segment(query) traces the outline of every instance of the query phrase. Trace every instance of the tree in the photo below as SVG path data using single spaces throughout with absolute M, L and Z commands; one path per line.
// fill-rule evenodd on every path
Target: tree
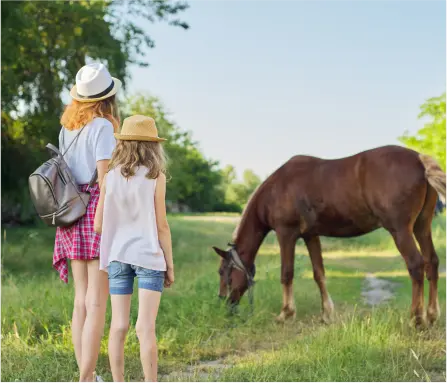
M 398 139 L 407 146 L 420 152 L 431 155 L 435 157 L 444 171 L 446 167 L 446 95 L 445 93 L 438 97 L 431 98 L 424 103 L 421 107 L 419 118 L 428 118 L 429 120 L 415 135 L 411 135 L 407 132 L 401 137 Z
M 243 182 L 245 186 L 248 195 L 247 197 L 249 198 L 256 188 L 260 185 L 261 181 L 260 177 L 255 174 L 252 170 L 248 169 L 244 171 L 243 176 Z
M 194 211 L 212 211 L 222 207 L 224 200 L 224 193 L 221 188 L 222 180 L 222 175 L 218 168 L 218 163 L 205 158 L 192 138 L 190 133 L 182 130 L 172 121 L 162 105 L 157 98 L 139 94 L 128 99 L 123 109 L 124 117 L 134 114 L 140 114 L 154 117 L 160 136 L 168 139 L 164 144 L 168 159 L 168 176 L 167 201 L 185 206 Z
M 152 23 L 158 20 L 186 28 L 187 24 L 170 17 L 188 8 L 186 3 L 162 0 L 134 0 L 125 2 L 101 0 L 94 1 L 56 1 L 34 2 L 22 1 L 6 2 L 2 4 L 2 109 L 17 111 L 18 103 L 24 101 L 27 109 L 48 110 L 49 107 L 59 104 L 61 91 L 69 88 L 78 69 L 85 64 L 86 59 L 106 61 L 110 71 L 116 76 L 126 81 L 128 64 L 149 65 L 144 59 L 144 48 L 153 48 L 154 42 L 146 32 L 135 24 L 135 19 L 139 18 Z
M 105 62 L 112 74 L 126 82 L 129 64 L 147 65 L 144 55 L 145 48 L 152 48 L 155 44 L 148 34 L 135 23 L 137 17 L 148 22 L 163 21 L 182 28 L 189 27 L 176 17 L 188 7 L 185 2 L 162 0 L 131 0 L 127 2 L 103 0 L 85 1 L 17 1 L 3 2 L 1 11 L 2 73 L 1 83 L 2 187 L 2 220 L 8 219 L 7 209 L 27 201 L 27 176 L 47 157 L 43 148 L 47 142 L 56 142 L 60 127 L 59 120 L 63 107 L 61 95 L 72 86 L 77 70 L 87 62 L 93 60 Z
M 262 181 L 253 171 L 248 169 L 244 171 L 243 176 L 243 182 L 238 182 L 236 178 L 234 169 L 232 166 L 228 166 L 223 170 L 224 174 L 227 174 L 226 185 L 225 200 L 227 204 L 235 204 L 242 208 L 247 202 L 252 194 Z
M 223 184 L 225 185 L 225 189 L 237 179 L 236 171 L 233 165 L 228 165 L 223 169 L 222 170 Z

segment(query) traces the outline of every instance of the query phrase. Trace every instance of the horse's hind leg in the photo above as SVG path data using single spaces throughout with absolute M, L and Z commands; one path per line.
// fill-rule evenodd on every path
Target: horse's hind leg
M 414 318 L 416 326 L 424 325 L 424 261 L 417 247 L 413 237 L 413 228 L 407 225 L 396 230 L 390 230 L 396 245 L 399 251 L 405 260 L 412 282 L 412 297 L 411 316 Z
M 311 259 L 313 270 L 314 279 L 318 286 L 320 290 L 322 307 L 322 318 L 325 323 L 329 323 L 333 317 L 334 306 L 326 287 L 324 266 L 322 256 L 320 237 L 316 237 L 304 238 Z
M 281 259 L 281 282 L 283 286 L 283 303 L 281 312 L 277 318 L 277 321 L 281 322 L 286 319 L 295 317 L 295 306 L 293 294 L 294 263 L 296 241 L 298 236 L 296 232 L 288 228 L 281 230 L 277 230 L 277 237 L 280 245 Z
M 437 194 L 433 188 L 429 187 L 428 186 L 426 200 L 424 206 L 415 223 L 414 229 L 414 233 L 420 247 L 424 261 L 426 277 L 429 282 L 429 300 L 427 310 L 427 318 L 430 324 L 434 323 L 439 318 L 440 312 L 438 300 L 438 276 L 439 260 L 434 247 L 432 239 L 431 227 L 437 198 Z

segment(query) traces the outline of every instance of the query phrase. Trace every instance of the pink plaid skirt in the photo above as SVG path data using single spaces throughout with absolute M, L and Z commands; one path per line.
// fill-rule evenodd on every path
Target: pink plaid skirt
M 94 220 L 96 209 L 99 199 L 99 188 L 97 184 L 90 190 L 91 197 L 88 205 L 86 214 L 72 226 L 64 228 L 61 227 L 57 228 L 55 242 L 53 258 L 53 266 L 59 273 L 60 279 L 68 284 L 68 270 L 67 259 L 78 260 L 90 260 L 99 258 L 100 250 L 100 235 L 94 232 Z M 79 190 L 86 191 L 87 185 L 81 185 Z

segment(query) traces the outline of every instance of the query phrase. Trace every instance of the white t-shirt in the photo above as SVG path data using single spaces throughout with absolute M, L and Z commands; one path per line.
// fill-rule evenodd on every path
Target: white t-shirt
M 85 126 L 77 139 L 69 149 L 64 158 L 70 169 L 78 185 L 87 184 L 90 182 L 95 170 L 97 161 L 111 159 L 112 153 L 115 147 L 116 143 L 114 136 L 114 131 L 112 123 L 106 119 L 97 117 Z M 70 131 L 62 127 L 59 137 L 59 147 L 62 154 L 66 151 L 79 132 L 79 130 Z

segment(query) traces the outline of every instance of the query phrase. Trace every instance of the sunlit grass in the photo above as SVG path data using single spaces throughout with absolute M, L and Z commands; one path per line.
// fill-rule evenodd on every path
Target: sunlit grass
M 170 217 L 176 266 L 176 283 L 174 288 L 164 292 L 157 322 L 157 331 L 161 374 L 184 371 L 188 365 L 221 358 L 232 368 L 211 378 L 201 374 L 183 376 L 184 380 L 200 379 L 237 380 L 425 380 L 445 376 L 445 336 L 445 272 L 441 273 L 439 289 L 442 319 L 432 330 L 421 333 L 413 331 L 408 325 L 411 296 L 411 284 L 403 259 L 398 254 L 389 235 L 383 229 L 363 237 L 343 240 L 326 238 L 322 240 L 328 288 L 336 307 L 337 316 L 334 325 L 325 326 L 320 323 L 320 295 L 313 278 L 310 260 L 302 241 L 298 242 L 296 252 L 294 292 L 298 315 L 294 322 L 278 325 L 274 319 L 281 309 L 280 261 L 278 244 L 274 234 L 268 236 L 256 262 L 255 308 L 252 316 L 246 299 L 242 300 L 238 316 L 229 318 L 225 306 L 217 299 L 219 257 L 210 249 L 213 245 L 225 247 L 235 227 L 236 222 L 202 220 L 197 216 L 193 220 L 181 215 Z M 46 228 L 4 229 L 2 239 L 2 380 L 49 381 L 71 381 L 79 379 L 71 342 L 70 324 L 73 296 L 72 279 L 69 286 L 62 284 L 51 266 L 54 231 Z M 381 309 L 376 310 L 363 306 L 361 293 L 366 272 L 396 282 L 396 296 Z M 126 380 L 142 380 L 137 339 L 134 330 L 137 313 L 136 295 L 132 302 L 131 327 L 126 346 Z M 437 219 L 433 232 L 441 265 L 445 269 L 445 219 Z M 106 334 L 97 370 L 107 379 L 111 379 L 108 364 Z M 410 357 L 410 348 L 415 352 L 419 360 Z
M 314 332 L 308 333 L 278 350 L 250 354 L 240 359 L 234 367 L 225 370 L 222 380 L 231 381 L 294 381 L 298 376 L 300 381 L 426 381 L 441 377 L 445 379 L 445 370 L 442 362 L 445 357 L 444 329 L 436 328 L 424 333 L 418 333 L 409 327 L 407 322 L 397 311 L 385 309 L 363 315 L 353 314 L 332 326 L 320 328 Z
M 360 271 L 350 272 L 330 270 L 325 273 L 327 278 L 331 277 L 338 278 L 354 278 L 365 277 L 366 275 L 372 273 Z M 408 271 L 404 270 L 390 270 L 392 271 L 380 272 L 375 272 L 372 274 L 376 277 L 390 278 L 399 277 L 408 277 Z M 303 278 L 313 278 L 313 273 L 308 271 L 304 273 L 302 275 Z M 440 272 L 439 275 L 440 278 L 446 278 L 446 272 Z
M 196 216 L 192 215 L 190 216 L 181 216 L 181 219 L 187 221 L 192 221 L 213 222 L 222 222 L 235 223 L 239 222 L 240 218 L 238 215 L 206 215 Z
M 340 251 L 324 251 L 324 259 L 338 259 L 355 258 L 365 256 L 371 256 L 377 258 L 390 258 L 398 256 L 397 250 L 386 250 L 376 251 L 360 249 L 354 250 Z M 279 246 L 275 245 L 265 245 L 259 250 L 259 255 L 264 256 L 276 256 L 279 254 L 280 250 Z M 296 251 L 302 253 L 307 251 L 304 246 L 297 246 Z

